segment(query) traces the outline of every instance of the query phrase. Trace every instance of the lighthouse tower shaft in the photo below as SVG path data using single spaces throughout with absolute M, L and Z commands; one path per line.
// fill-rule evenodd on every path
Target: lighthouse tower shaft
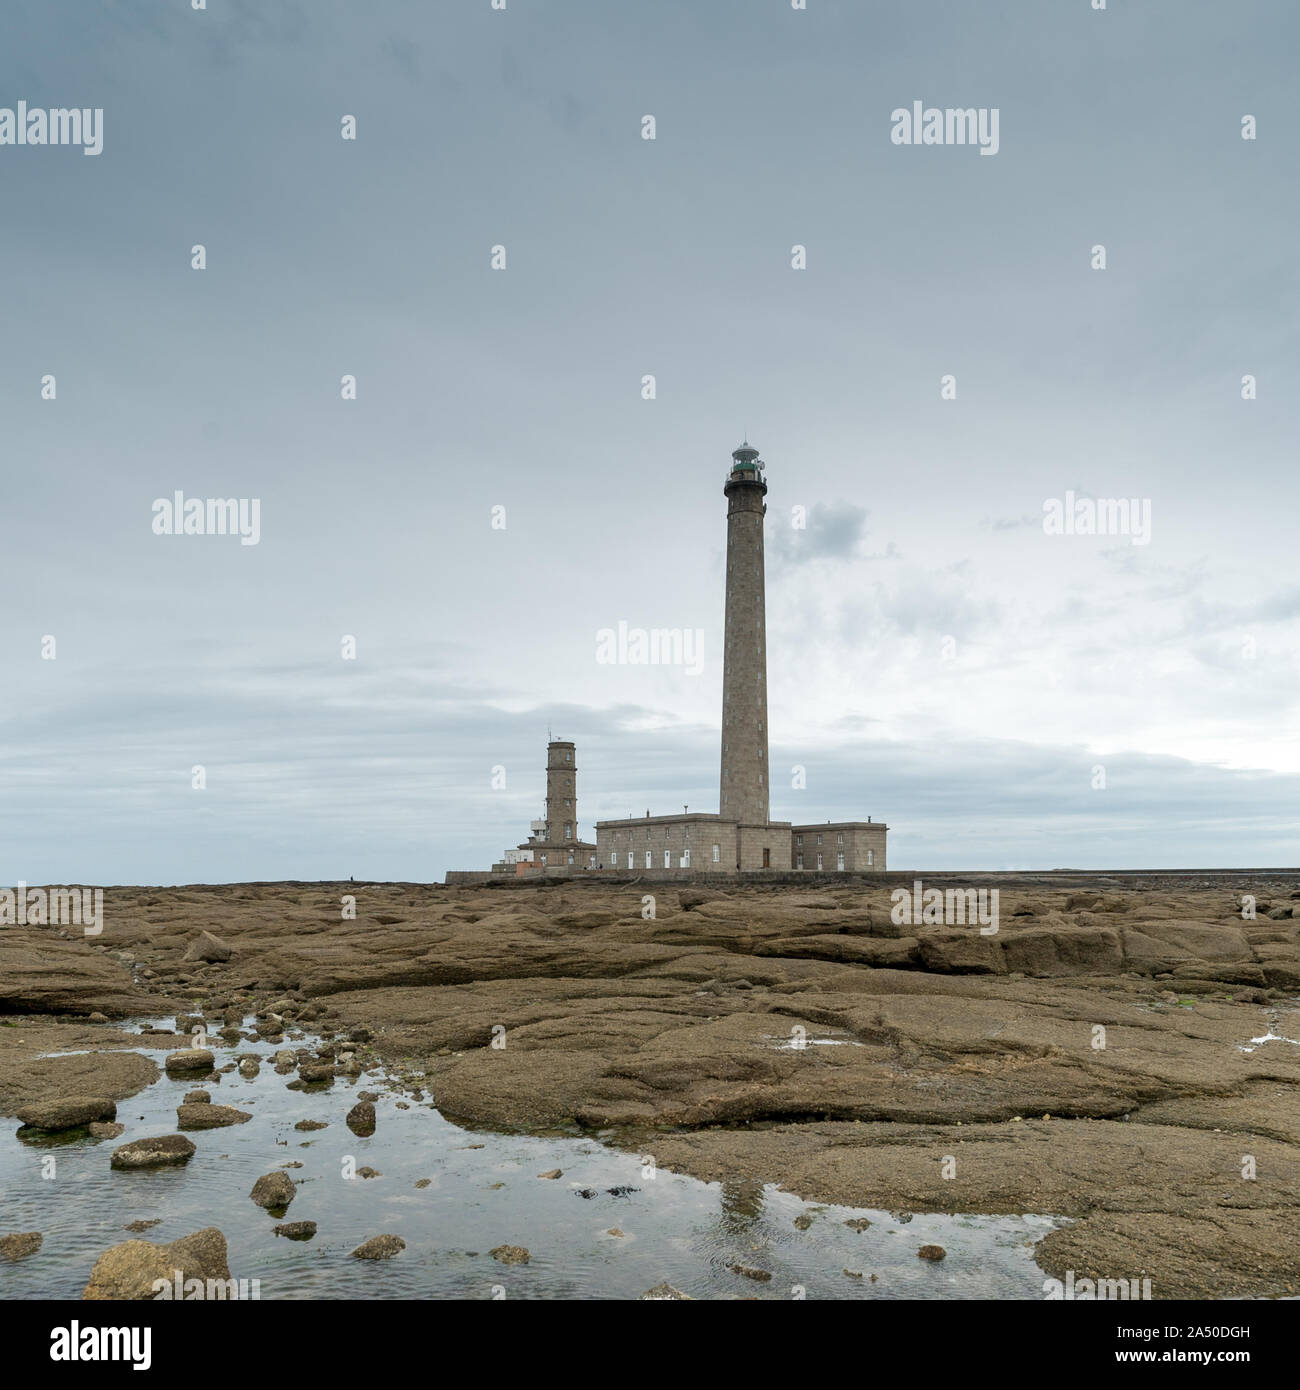
M 764 549 L 765 483 L 757 451 L 746 445 L 733 453 L 733 466 L 724 488 L 728 504 L 720 801 L 720 818 L 746 825 L 767 825 L 769 821 Z

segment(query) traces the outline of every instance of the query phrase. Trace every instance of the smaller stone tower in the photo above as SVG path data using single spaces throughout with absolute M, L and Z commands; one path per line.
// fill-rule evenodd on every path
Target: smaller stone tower
M 577 822 L 575 746 L 574 742 L 551 740 L 547 749 L 545 817 L 547 824 L 545 840 L 554 845 L 574 844 L 579 842 Z

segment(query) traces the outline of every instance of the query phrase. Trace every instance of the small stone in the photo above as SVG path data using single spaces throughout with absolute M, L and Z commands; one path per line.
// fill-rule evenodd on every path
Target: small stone
M 224 963 L 230 960 L 233 950 L 228 944 L 204 930 L 188 947 L 182 958 L 183 961 L 201 961 L 211 963 Z
M 361 1259 L 374 1260 L 391 1258 L 406 1248 L 406 1242 L 394 1234 L 382 1234 L 367 1240 L 351 1252 L 352 1256 Z
M 563 1174 L 561 1169 L 555 1168 L 537 1175 L 540 1179 L 551 1180 L 555 1180 L 561 1178 Z
M 308 1119 L 303 1119 L 295 1123 L 294 1128 L 298 1131 L 307 1132 L 316 1131 L 328 1127 L 328 1122 Z
M 382 1176 L 381 1172 L 369 1166 L 364 1166 L 356 1170 L 357 1176 L 363 1179 L 367 1179 L 376 1178 Z
M 357 1098 L 359 1102 L 369 1102 L 373 1103 L 379 1099 L 379 1093 L 367 1090 L 362 1090 L 357 1093 Z
M 620 1228 L 614 1227 L 616 1228 L 609 1228 L 606 1233 L 612 1237 L 623 1238 L 625 1234 Z
M 168 1054 L 164 1064 L 167 1072 L 211 1071 L 214 1065 L 214 1055 L 209 1049 L 184 1049 Z
M 872 1223 L 868 1218 L 854 1218 L 844 1222 L 845 1226 L 854 1231 L 860 1233 L 870 1227 Z
M 431 1179 L 427 1178 L 423 1178 L 416 1181 L 414 1185 L 417 1189 L 423 1189 L 429 1187 L 431 1184 Z
M 116 1104 L 110 1099 L 99 1097 L 75 1096 L 56 1100 L 31 1103 L 18 1109 L 16 1115 L 20 1122 L 27 1127 L 47 1132 L 55 1132 L 84 1127 L 93 1121 L 113 1121 L 116 1116 Z
M 317 1231 L 317 1224 L 313 1221 L 299 1221 L 297 1222 L 277 1224 L 272 1230 L 275 1235 L 298 1241 L 312 1239 Z
M 663 1282 L 640 1294 L 640 1300 L 647 1301 L 664 1301 L 673 1300 L 694 1301 L 691 1297 L 668 1283 Z
M 180 1130 L 203 1130 L 245 1123 L 251 1118 L 250 1114 L 230 1106 L 209 1103 L 183 1104 L 177 1108 L 178 1126 Z
M 187 1162 L 196 1151 L 194 1144 L 182 1135 L 174 1134 L 139 1139 L 120 1146 L 111 1153 L 110 1166 L 114 1169 L 125 1170 L 176 1165 Z
M 812 1216 L 806 1213 L 800 1215 L 795 1218 L 793 1224 L 796 1229 L 801 1231 L 805 1231 L 810 1228 L 813 1222 Z
M 928 1244 L 919 1248 L 917 1252 L 918 1256 L 923 1259 L 936 1262 L 945 1259 L 947 1251 L 940 1245 Z
M 207 1090 L 198 1089 L 187 1092 L 183 1099 L 183 1104 L 187 1105 L 206 1104 L 211 1104 L 211 1095 Z
M 282 1172 L 277 1171 L 262 1176 L 256 1181 L 250 1194 L 251 1200 L 260 1207 L 272 1211 L 283 1210 L 291 1203 L 295 1195 L 294 1183 Z
M 97 1011 L 90 1014 L 87 1021 L 92 1024 L 107 1024 L 109 1021 L 106 1015 Z
M 375 1107 L 372 1101 L 362 1101 L 354 1105 L 347 1115 L 345 1121 L 349 1129 L 359 1137 L 368 1137 L 374 1134 L 376 1125 Z
M 124 1225 L 122 1229 L 134 1233 L 141 1233 L 148 1230 L 161 1223 L 161 1218 L 153 1219 L 138 1219 Z
M 100 1140 L 113 1139 L 118 1137 L 125 1132 L 125 1125 L 114 1122 L 92 1122 L 87 1127 L 88 1134 L 93 1138 Z
M 530 1253 L 526 1248 L 512 1245 L 501 1245 L 491 1250 L 489 1254 L 503 1264 L 513 1265 L 530 1263 Z
M 27 1232 L 23 1233 L 12 1233 L 0 1239 L 0 1258 L 12 1261 L 28 1257 L 39 1250 L 43 1242 L 43 1235 L 39 1232 Z
M 729 1266 L 732 1272 L 752 1280 L 762 1282 L 770 1281 L 772 1277 L 771 1272 L 753 1267 L 746 1266 L 735 1262 Z

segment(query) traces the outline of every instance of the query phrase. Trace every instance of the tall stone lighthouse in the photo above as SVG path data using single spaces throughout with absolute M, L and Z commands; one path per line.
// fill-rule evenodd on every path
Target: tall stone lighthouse
M 732 454 L 733 464 L 723 490 L 728 501 L 720 797 L 720 818 L 746 826 L 766 826 L 769 822 L 769 791 L 764 554 L 765 481 L 758 451 L 745 443 Z
M 772 821 L 767 694 L 764 539 L 767 486 L 759 453 L 746 442 L 734 451 L 723 490 L 728 502 L 719 811 L 692 811 L 684 804 L 680 814 L 631 816 L 596 821 L 596 847 L 566 839 L 577 834 L 572 743 L 553 742 L 548 749 L 546 818 L 534 825 L 535 835 L 518 853 L 528 855 L 527 869 L 582 866 L 629 876 L 631 883 L 701 873 L 729 875 L 765 872 L 854 873 L 885 871 L 886 824 L 869 819 L 808 822 Z M 493 867 L 493 872 L 520 872 L 521 865 L 507 861 Z

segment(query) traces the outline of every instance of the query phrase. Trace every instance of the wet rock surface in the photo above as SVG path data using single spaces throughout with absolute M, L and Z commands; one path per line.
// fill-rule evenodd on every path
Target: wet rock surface
M 166 1245 L 158 1245 L 142 1240 L 132 1240 L 110 1248 L 96 1261 L 82 1297 L 87 1300 L 133 1300 L 154 1298 L 157 1280 L 173 1286 L 178 1272 L 182 1281 L 192 1279 L 227 1281 L 231 1279 L 225 1238 L 219 1229 L 207 1228 Z
M 251 1118 L 250 1114 L 230 1106 L 213 1104 L 210 1102 L 183 1104 L 177 1108 L 178 1128 L 183 1131 L 203 1130 L 245 1123 Z
M 36 1253 L 43 1243 L 43 1235 L 39 1232 L 12 1233 L 0 1238 L 0 1259 L 14 1261 L 25 1258 Z
M 137 1139 L 120 1146 L 111 1153 L 111 1164 L 112 1168 L 125 1170 L 172 1166 L 187 1162 L 196 1152 L 195 1144 L 180 1134 L 174 1134 Z
M 295 1187 L 291 1179 L 282 1172 L 274 1172 L 259 1177 L 250 1194 L 251 1200 L 257 1205 L 271 1211 L 283 1210 L 293 1201 L 295 1194 Z
M 314 1237 L 317 1231 L 317 1223 L 313 1221 L 296 1221 L 298 1222 L 283 1223 L 276 1225 L 273 1229 L 275 1235 L 298 1241 L 308 1240 Z
M 33 1103 L 20 1107 L 16 1113 L 20 1122 L 29 1128 L 50 1132 L 62 1131 L 86 1126 L 93 1122 L 103 1121 L 112 1122 L 116 1116 L 116 1104 L 105 1097 L 74 1097 Z
M 292 1066 L 308 1090 L 383 1061 L 451 1119 L 487 1130 L 582 1129 L 703 1179 L 773 1181 L 810 1200 L 922 1212 L 1060 1212 L 1076 1220 L 1040 1242 L 1043 1267 L 1102 1268 L 1108 1260 L 1153 1271 L 1158 1297 L 1285 1293 L 1298 1282 L 1300 1092 L 1300 922 L 1291 913 L 1295 879 L 1216 874 L 970 876 L 961 883 L 1002 889 L 999 929 L 891 920 L 890 883 L 764 887 L 655 885 L 656 919 L 641 918 L 643 884 L 449 888 L 366 884 L 355 921 L 338 921 L 336 885 L 271 885 L 107 890 L 113 942 L 52 942 L 33 932 L 0 934 L 0 976 L 18 1026 L 0 1029 L 0 1113 L 62 1098 L 131 1096 L 159 1075 L 153 1061 L 129 1050 L 140 1039 L 87 1015 L 158 1014 L 173 991 L 211 1032 L 235 999 L 257 1011 L 262 1037 L 286 1037 L 274 1067 Z M 231 949 L 224 960 L 184 959 L 203 931 Z M 326 1018 L 336 1032 L 324 1054 L 294 1030 Z M 114 952 L 155 972 L 144 987 Z M 95 1049 L 84 1056 L 40 1057 L 52 1047 Z M 1254 1155 L 1258 1177 L 1241 1177 L 1241 1154 Z M 946 1156 L 957 1160 L 953 1179 L 938 1177 Z M 496 1025 L 505 1027 L 505 1048 L 490 1047 Z
M 406 1248 L 406 1242 L 398 1236 L 391 1234 L 382 1234 L 369 1239 L 353 1250 L 352 1254 L 355 1258 L 367 1260 L 378 1260 L 392 1258 Z

